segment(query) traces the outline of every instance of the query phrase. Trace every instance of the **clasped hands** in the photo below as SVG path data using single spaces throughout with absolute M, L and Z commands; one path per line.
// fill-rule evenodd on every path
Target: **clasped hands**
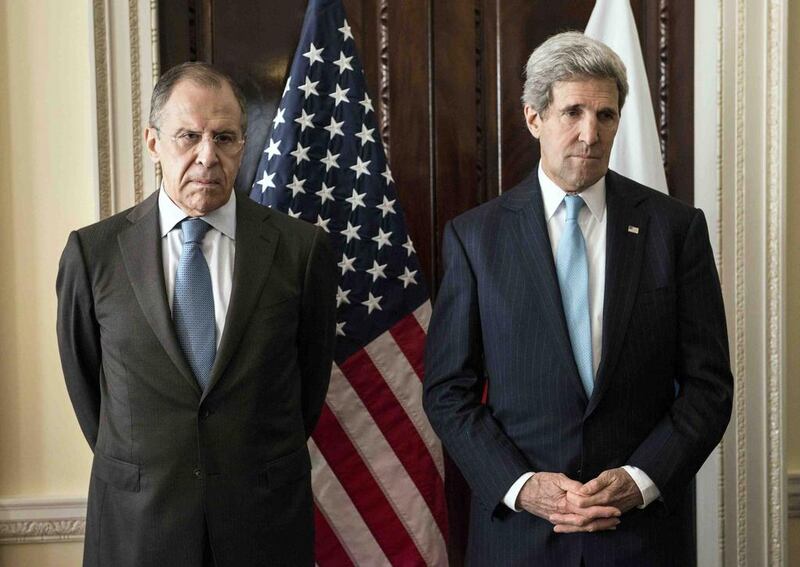
M 518 506 L 530 513 L 545 519 L 554 525 L 554 531 L 558 533 L 590 532 L 613 529 L 619 524 L 621 514 L 643 503 L 641 491 L 628 473 L 623 468 L 615 468 L 603 472 L 592 480 L 584 484 L 569 478 L 565 474 L 544 472 L 536 473 L 526 482 L 518 496 Z

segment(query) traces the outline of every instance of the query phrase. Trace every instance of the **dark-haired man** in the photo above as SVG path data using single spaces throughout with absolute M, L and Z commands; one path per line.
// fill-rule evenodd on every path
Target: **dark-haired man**
M 71 234 L 61 260 L 57 282 L 59 347 L 68 390 L 81 427 L 94 453 L 89 495 L 84 557 L 85 566 L 313 565 L 313 512 L 306 442 L 317 420 L 329 381 L 334 340 L 336 270 L 326 233 L 234 194 L 233 185 L 241 160 L 246 122 L 243 100 L 233 80 L 207 64 L 193 63 L 174 67 L 161 78 L 154 90 L 145 142 L 153 161 L 161 164 L 162 188 L 137 206 Z

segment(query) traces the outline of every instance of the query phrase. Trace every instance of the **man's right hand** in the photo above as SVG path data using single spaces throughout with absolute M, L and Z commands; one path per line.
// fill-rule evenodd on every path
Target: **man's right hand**
M 567 501 L 567 492 L 577 493 L 581 490 L 582 484 L 560 473 L 539 472 L 533 475 L 524 485 L 518 496 L 517 506 L 560 527 L 559 532 L 577 532 L 582 531 L 589 532 L 613 529 L 620 523 L 619 517 L 621 513 L 618 508 L 607 506 L 593 506 L 585 508 L 581 508 Z M 554 520 L 553 515 L 557 515 L 558 521 Z

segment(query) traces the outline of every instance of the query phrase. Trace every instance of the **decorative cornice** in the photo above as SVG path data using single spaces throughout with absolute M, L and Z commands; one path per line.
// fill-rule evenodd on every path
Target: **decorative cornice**
M 130 70 L 131 82 L 130 86 L 132 106 L 132 151 L 134 188 L 134 203 L 140 203 L 143 199 L 143 169 L 142 124 L 140 65 L 138 0 L 129 0 L 128 7 L 128 16 L 130 44 Z
M 378 100 L 380 111 L 380 128 L 381 136 L 387 161 L 389 161 L 390 153 L 390 87 L 389 62 L 390 58 L 389 51 L 389 4 L 388 0 L 381 0 L 379 7 L 378 31 L 379 39 L 379 87 Z
M 746 386 L 747 382 L 746 317 L 745 261 L 746 257 L 745 242 L 745 153 L 747 132 L 744 127 L 746 108 L 746 76 L 745 67 L 746 31 L 746 0 L 737 0 L 735 34 L 735 90 L 734 111 L 735 115 L 734 194 L 735 226 L 734 247 L 735 267 L 734 284 L 734 372 L 736 377 L 734 392 L 734 415 L 736 446 L 736 565 L 743 567 L 747 566 L 747 503 L 747 421 Z
M 111 130 L 110 125 L 111 116 L 110 107 L 110 82 L 108 60 L 107 55 L 109 50 L 108 41 L 108 26 L 105 0 L 93 0 L 93 23 L 95 78 L 96 131 L 98 143 L 98 169 L 99 215 L 101 219 L 110 216 L 113 210 L 112 186 Z
M 24 499 L 8 499 L 0 500 L 0 544 L 29 543 L 39 543 L 59 541 L 79 541 L 83 539 L 85 531 L 86 498 L 26 498 Z
M 668 106 L 669 98 L 669 6 L 668 0 L 659 0 L 659 49 L 658 54 L 659 76 L 659 136 L 661 153 L 665 174 L 669 173 L 669 164 L 667 158 L 667 150 L 669 131 L 669 110 Z
M 785 300 L 784 244 L 786 240 L 784 204 L 786 200 L 785 157 L 786 91 L 786 0 L 770 0 L 767 13 L 767 90 L 766 95 L 767 127 L 766 131 L 767 233 L 767 342 L 768 448 L 767 462 L 769 473 L 767 480 L 768 516 L 767 535 L 769 564 L 777 566 L 786 564 L 785 491 L 783 433 L 785 426 L 783 401 L 785 392 L 783 307 Z

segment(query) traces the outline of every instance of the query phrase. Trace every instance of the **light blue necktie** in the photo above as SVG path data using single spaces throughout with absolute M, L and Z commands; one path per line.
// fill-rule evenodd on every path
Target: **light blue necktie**
M 176 275 L 173 304 L 173 318 L 179 342 L 198 383 L 203 391 L 207 387 L 216 353 L 216 335 L 214 305 L 211 278 L 209 268 L 203 255 L 201 246 L 203 238 L 211 226 L 198 217 L 182 220 L 183 246 Z
M 564 311 L 575 361 L 587 396 L 591 397 L 594 384 L 593 375 L 591 329 L 589 305 L 589 289 L 588 264 L 585 241 L 578 222 L 579 212 L 585 203 L 581 197 L 576 195 L 566 195 L 564 201 L 566 212 L 566 220 L 557 252 L 557 260 L 556 264 Z

